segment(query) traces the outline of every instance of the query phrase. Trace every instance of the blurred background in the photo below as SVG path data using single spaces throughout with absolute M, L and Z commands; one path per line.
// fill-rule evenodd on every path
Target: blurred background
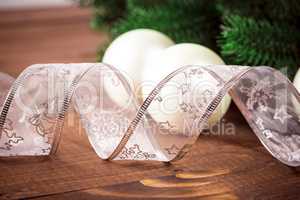
M 24 0 L 26 1 L 18 0 L 1 0 L 0 3 L 0 9 L 4 10 L 5 9 L 19 9 L 34 8 L 51 7 L 62 6 L 66 6 L 74 4 L 75 3 L 69 0 Z
M 231 1 L 217 0 L 94 0 L 0 0 L 0 69 L 15 76 L 25 67 L 34 63 L 57 62 L 90 62 L 101 61 L 103 54 L 108 46 L 116 37 L 130 30 L 141 28 L 148 28 L 157 30 L 170 37 L 177 43 L 187 42 L 201 44 L 211 49 L 221 56 L 226 64 L 247 65 L 269 65 L 282 71 L 292 80 L 299 68 L 300 60 L 300 23 L 300 4 L 298 0 L 263 0 L 243 1 L 235 0 Z
M 0 0 L 0 71 L 16 77 L 27 67 L 32 64 L 39 63 L 43 63 L 96 62 L 96 53 L 98 48 L 102 43 L 106 36 L 100 32 L 95 32 L 90 28 L 89 23 L 92 18 L 92 9 L 88 8 L 81 8 L 77 2 L 68 0 Z

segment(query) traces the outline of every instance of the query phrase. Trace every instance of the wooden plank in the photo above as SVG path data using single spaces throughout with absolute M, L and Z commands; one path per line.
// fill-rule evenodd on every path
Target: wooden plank
M 188 155 L 182 160 L 168 165 L 158 162 L 119 161 L 113 162 L 102 161 L 93 150 L 80 124 L 78 117 L 74 112 L 70 111 L 62 137 L 62 141 L 56 155 L 50 158 L 4 159 L 0 159 L 0 199 L 36 198 L 41 199 L 150 199 L 174 198 L 185 199 L 300 199 L 300 168 L 290 168 L 278 162 L 263 148 L 238 111 L 233 105 L 226 116 L 227 123 L 234 123 L 236 135 L 228 136 L 201 136 Z M 88 26 L 91 11 L 75 8 L 68 9 L 8 12 L 0 12 L 0 70 L 16 76 L 27 66 L 34 63 L 61 62 L 94 62 L 97 47 L 103 43 L 106 38 L 104 34 L 91 31 Z M 144 180 L 150 178 L 157 178 L 154 180 Z M 148 183 L 144 186 L 141 181 Z M 181 178 L 175 178 L 176 174 Z M 183 181 L 182 177 L 188 177 Z
M 89 21 L 91 17 L 90 10 L 75 8 L 58 8 L 55 9 L 31 11 L 5 12 L 0 12 L 0 62 L 0 71 L 8 73 L 16 77 L 23 69 L 32 64 L 39 63 L 52 63 L 89 62 L 95 62 L 97 48 L 106 40 L 106 36 L 102 33 L 93 32 L 89 27 Z
M 197 197 L 206 196 L 227 194 L 241 198 L 252 197 L 258 195 L 274 195 L 285 195 L 285 197 L 294 196 L 300 192 L 300 185 L 299 172 L 280 163 L 270 156 L 253 135 L 251 131 L 243 121 L 236 119 L 237 113 L 233 117 L 227 116 L 228 120 L 234 121 L 240 125 L 236 127 L 237 135 L 233 136 L 202 136 L 184 160 L 168 165 L 158 162 L 148 162 L 126 161 L 111 162 L 103 161 L 95 154 L 82 130 L 77 126 L 79 122 L 65 128 L 63 135 L 62 142 L 56 155 L 48 159 L 33 158 L 24 160 L 17 159 L 2 159 L 0 165 L 0 193 L 2 197 L 8 199 L 36 197 L 59 198 L 82 196 L 82 199 L 93 196 L 106 199 L 108 194 L 118 197 L 118 192 L 127 191 L 134 193 L 140 184 L 138 181 L 151 177 L 172 176 L 179 172 L 192 172 L 222 170 L 229 171 L 224 176 L 210 177 L 203 180 L 213 181 L 212 184 L 197 188 Z M 283 190 L 272 190 L 274 184 Z M 201 193 L 203 191 L 211 191 L 211 194 Z M 157 196 L 162 191 L 156 190 Z M 210 189 L 216 185 L 218 189 Z M 126 182 L 133 182 L 127 186 Z M 72 112 L 69 117 L 75 116 Z M 145 196 L 150 194 L 145 191 Z M 230 113 L 234 113 L 234 107 Z

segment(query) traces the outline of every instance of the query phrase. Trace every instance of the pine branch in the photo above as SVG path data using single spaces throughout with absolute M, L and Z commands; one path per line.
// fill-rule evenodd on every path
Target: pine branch
M 255 0 L 247 1 L 233 0 L 229 1 L 223 0 L 217 0 L 216 5 L 218 11 L 224 16 L 230 14 L 234 14 L 247 17 L 252 17 L 256 19 L 265 19 L 271 22 L 280 22 L 278 21 L 284 22 L 289 21 L 289 23 L 294 25 L 299 24 L 300 11 L 300 7 L 299 0 Z
M 228 63 L 232 64 L 253 65 L 265 65 L 274 66 L 280 69 L 287 67 L 287 73 L 289 77 L 294 75 L 300 63 L 299 56 L 299 47 L 300 37 L 299 30 L 295 27 L 282 23 L 271 23 L 265 20 L 256 20 L 250 17 L 242 17 L 238 15 L 229 15 L 224 18 L 224 24 L 222 27 L 222 32 L 218 42 L 221 49 L 221 53 Z
M 133 29 L 142 28 L 148 28 L 157 30 L 162 32 L 169 36 L 178 43 L 183 42 L 189 42 L 200 43 L 216 50 L 216 44 L 215 40 L 218 32 L 218 26 L 219 22 L 214 9 L 213 1 L 205 0 L 207 1 L 189 0 L 182 1 L 178 0 L 152 1 L 144 1 L 128 0 L 127 6 L 128 8 L 128 15 L 113 25 L 112 32 L 113 38 L 123 33 Z
M 94 0 L 92 3 L 94 10 L 94 17 L 91 21 L 90 23 L 91 27 L 95 29 L 106 28 L 108 27 L 115 21 L 119 18 L 123 16 L 126 10 L 126 1 L 124 0 Z

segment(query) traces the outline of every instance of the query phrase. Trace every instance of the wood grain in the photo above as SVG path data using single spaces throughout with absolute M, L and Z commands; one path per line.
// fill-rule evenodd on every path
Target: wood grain
M 201 136 L 188 155 L 182 160 L 168 165 L 160 162 L 140 162 L 132 161 L 112 162 L 102 161 L 92 149 L 81 126 L 77 115 L 71 110 L 68 116 L 62 136 L 62 142 L 55 156 L 48 158 L 0 159 L 0 199 L 18 199 L 22 198 L 47 199 L 165 199 L 169 198 L 178 199 L 300 199 L 300 168 L 290 168 L 278 162 L 264 149 L 252 132 L 235 106 L 232 106 L 225 118 L 228 123 L 235 123 L 235 135 L 229 136 Z M 105 35 L 91 31 L 88 26 L 90 11 L 85 9 L 71 8 L 30 11 L 6 12 L 0 13 L 0 70 L 16 77 L 25 67 L 33 63 L 62 62 L 94 62 L 96 49 L 107 39 Z M 157 183 L 158 187 L 152 187 L 152 185 Z
M 90 10 L 74 8 L 59 8 L 47 10 L 8 12 L 0 12 L 0 70 L 8 73 L 16 77 L 23 69 L 32 64 L 39 63 L 52 63 L 89 62 L 95 62 L 97 48 L 104 42 L 106 38 L 104 34 L 96 33 L 89 29 L 89 20 L 91 16 Z

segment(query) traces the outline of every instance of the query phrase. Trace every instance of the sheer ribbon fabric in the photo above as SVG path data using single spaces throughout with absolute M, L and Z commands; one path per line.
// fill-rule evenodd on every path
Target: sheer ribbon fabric
M 106 64 L 98 63 L 83 63 L 79 64 L 39 64 L 30 66 L 15 80 L 6 74 L 0 73 L 0 157 L 30 156 L 42 156 L 53 155 L 58 147 L 66 113 L 71 105 L 78 113 L 90 142 L 96 152 L 102 159 L 117 160 L 154 160 L 167 162 L 182 158 L 191 148 L 193 144 L 205 129 L 208 119 L 217 108 L 224 97 L 229 94 L 265 148 L 277 159 L 289 166 L 300 166 L 300 97 L 299 93 L 288 79 L 278 71 L 270 67 L 220 66 L 182 66 L 167 76 L 141 101 L 139 96 L 126 76 L 115 68 Z M 111 96 L 111 92 L 118 93 L 122 103 L 116 102 Z

